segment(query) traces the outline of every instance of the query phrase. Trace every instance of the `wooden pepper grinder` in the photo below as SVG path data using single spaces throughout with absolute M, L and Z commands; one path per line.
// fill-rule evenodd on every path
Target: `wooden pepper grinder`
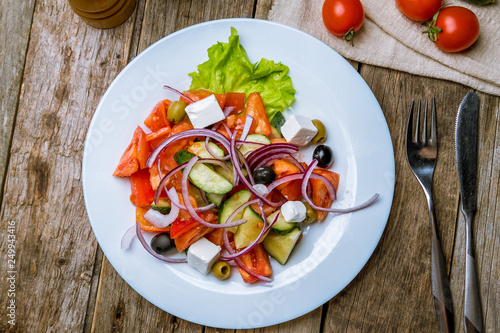
M 93 27 L 106 29 L 115 27 L 125 22 L 134 11 L 136 4 L 136 0 L 67 0 L 70 6 L 75 12 L 84 22 Z

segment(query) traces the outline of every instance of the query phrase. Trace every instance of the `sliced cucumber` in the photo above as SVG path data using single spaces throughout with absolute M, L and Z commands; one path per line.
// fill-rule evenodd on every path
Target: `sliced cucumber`
M 217 172 L 229 181 L 232 182 L 233 182 L 233 173 L 231 172 L 229 172 L 224 168 L 218 165 L 215 165 L 215 171 Z M 231 162 L 227 161 L 225 161 L 225 163 L 231 171 L 232 169 L 233 171 L 233 166 Z M 242 169 L 241 171 L 245 177 L 249 174 L 248 173 L 246 169 Z
M 278 233 L 283 235 L 286 234 L 294 229 L 296 225 L 296 223 L 292 223 L 288 222 L 284 219 L 282 214 L 280 214 L 277 221 L 276 222 L 272 227 L 273 231 L 274 230 Z M 275 217 L 280 211 L 275 212 L 269 216 L 267 218 L 268 223 L 272 223 Z
M 264 144 L 270 144 L 271 142 L 265 135 L 259 134 L 249 134 L 245 140 L 245 141 L 254 142 Z M 243 144 L 239 149 L 242 154 L 244 155 L 249 152 L 257 149 L 260 147 L 259 145 Z
M 295 227 L 294 229 L 285 235 L 281 235 L 274 231 L 270 231 L 266 238 L 264 239 L 263 244 L 266 251 L 275 259 L 281 264 L 284 265 L 287 261 L 302 233 L 298 227 Z
M 199 141 L 194 143 L 188 148 L 188 151 L 196 155 L 201 158 L 215 158 L 208 151 L 205 146 L 205 142 L 203 141 Z M 224 151 L 214 143 L 210 142 L 209 141 L 208 145 L 212 152 L 218 157 L 224 157 Z
M 275 127 L 271 126 L 271 132 L 268 137 L 269 137 L 270 141 L 272 139 L 274 139 L 282 138 L 282 135 L 280 133 Z
M 210 193 L 206 193 L 206 197 L 209 202 L 214 203 L 218 208 L 221 205 L 225 196 L 224 194 L 218 194 Z
M 221 208 L 219 215 L 219 223 L 224 224 L 232 213 L 239 207 L 245 203 L 248 202 L 251 196 L 251 192 L 247 190 L 242 190 L 232 195 L 229 199 L 225 201 Z M 240 220 L 243 215 L 243 211 L 239 212 L 232 221 Z M 239 226 L 234 227 L 228 228 L 228 231 L 235 233 Z
M 171 209 L 171 205 L 170 201 L 166 200 L 160 199 L 158 203 L 158 205 L 153 204 L 151 205 L 151 209 L 158 211 L 164 215 L 169 214 Z
M 249 205 L 243 211 L 243 218 L 247 220 L 245 223 L 240 225 L 234 235 L 234 239 L 236 248 L 240 249 L 245 247 L 251 244 L 258 237 L 261 232 L 264 225 L 264 222 L 260 215 L 255 212 Z M 264 239 L 265 235 L 261 240 L 262 241 Z
M 232 183 L 206 165 L 202 163 L 196 163 L 193 167 L 189 173 L 188 177 L 193 184 L 194 185 L 207 193 L 223 194 L 231 191 L 233 187 Z
M 178 166 L 179 165 L 180 165 L 187 162 L 194 156 L 196 156 L 194 154 L 185 149 L 184 149 L 177 151 L 174 156 L 174 159 Z
M 270 125 L 276 129 L 279 133 L 281 136 L 281 128 L 285 122 L 286 121 L 284 116 L 283 116 L 282 112 L 278 111 L 271 117 L 270 121 Z

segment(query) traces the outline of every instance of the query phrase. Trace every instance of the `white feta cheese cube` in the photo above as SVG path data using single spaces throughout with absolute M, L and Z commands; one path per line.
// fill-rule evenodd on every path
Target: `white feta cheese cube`
M 282 125 L 281 130 L 283 136 L 287 141 L 287 142 L 301 146 L 307 145 L 314 137 L 318 131 L 317 129 L 309 118 L 299 115 L 293 115 Z
M 187 255 L 187 263 L 191 266 L 197 269 L 202 273 L 207 274 L 209 273 L 214 263 L 218 260 L 220 255 L 221 247 L 214 244 L 205 238 L 201 238 L 201 239 L 191 245 L 188 250 Z
M 305 205 L 300 201 L 287 201 L 286 203 L 282 205 L 281 209 L 281 213 L 286 222 L 291 222 L 289 223 L 297 222 L 301 222 L 305 220 L 306 216 L 307 209 Z
M 185 110 L 194 128 L 203 128 L 218 122 L 225 118 L 224 114 L 218 102 L 214 95 L 211 95 L 207 97 L 186 106 Z

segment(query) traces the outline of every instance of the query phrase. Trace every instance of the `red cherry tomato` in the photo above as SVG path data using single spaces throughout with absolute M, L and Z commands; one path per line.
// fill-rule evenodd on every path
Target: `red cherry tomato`
M 359 0 L 327 0 L 323 3 L 322 14 L 323 20 L 326 27 L 331 33 L 337 36 L 343 36 L 344 39 L 352 43 L 353 38 L 355 34 L 361 27 L 364 21 L 365 14 L 363 6 Z
M 475 14 L 470 10 L 466 8 L 457 6 L 450 6 L 442 9 L 436 14 L 431 24 L 428 24 L 429 28 L 426 32 L 440 50 L 447 52 L 459 52 L 468 48 L 477 40 L 480 32 L 480 27 L 479 22 Z
M 413 20 L 418 21 L 425 21 L 432 18 L 437 11 L 442 7 L 443 0 L 396 0 L 396 4 L 399 9 L 404 15 Z

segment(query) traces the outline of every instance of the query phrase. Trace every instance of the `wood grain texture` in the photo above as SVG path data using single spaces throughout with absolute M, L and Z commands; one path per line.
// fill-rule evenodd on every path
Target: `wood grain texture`
M 12 134 L 14 129 L 14 122 L 18 104 L 22 77 L 31 27 L 35 0 L 22 1 L 22 6 L 19 6 L 19 2 L 15 0 L 2 0 L 0 15 L 0 26 L 2 30 L 0 34 L 0 76 L 3 82 L 0 92 L 0 199 L 2 196 L 8 159 L 11 143 Z
M 0 214 L 3 232 L 11 220 L 16 223 L 16 326 L 12 327 L 5 319 L 9 283 L 0 282 L 0 332 L 239 332 L 437 332 L 430 283 L 430 230 L 426 202 L 421 188 L 407 165 L 404 142 L 409 104 L 412 98 L 436 97 L 439 141 L 439 156 L 434 178 L 435 200 L 439 232 L 451 279 L 456 332 L 463 332 L 463 304 L 465 253 L 465 223 L 459 208 L 459 188 L 455 169 L 454 126 L 458 103 L 469 89 L 455 83 L 420 77 L 392 70 L 352 62 L 373 91 L 384 112 L 390 131 L 395 154 L 396 172 L 394 200 L 386 229 L 373 255 L 357 277 L 341 292 L 326 304 L 297 319 L 278 325 L 252 330 L 228 330 L 201 326 L 166 313 L 145 300 L 124 282 L 103 255 L 92 233 L 84 206 L 81 184 L 81 163 L 84 139 L 95 108 L 110 83 L 125 65 L 148 46 L 170 33 L 200 22 L 229 17 L 253 17 L 266 20 L 274 0 L 139 0 L 134 14 L 123 26 L 109 30 L 94 29 L 84 24 L 71 10 L 64 0 L 17 1 L 3 0 L 0 15 L 0 73 L 4 79 L 4 89 L 0 90 L 0 194 L 3 189 Z M 500 98 L 480 93 L 481 111 L 480 117 L 478 209 L 474 222 L 474 230 L 485 332 L 500 332 L 500 133 Z M 0 237 L 0 253 L 7 254 L 7 237 Z M 4 273 L 8 270 L 6 257 L 2 257 L 0 268 Z
M 3 319 L 0 323 L 0 331 L 39 332 L 59 332 L 82 331 L 92 277 L 97 245 L 89 224 L 83 201 L 81 183 L 81 161 L 85 136 L 89 123 L 98 101 L 117 72 L 124 67 L 128 49 L 124 41 L 130 38 L 132 25 L 127 23 L 112 32 L 90 28 L 83 24 L 69 8 L 65 1 L 38 1 L 35 8 L 17 117 L 6 181 L 1 220 L 3 228 L 8 221 L 15 221 L 17 229 L 16 277 L 17 323 L 13 328 Z M 6 318 L 6 297 L 2 297 L 0 313 L 2 318 Z M 6 253 L 6 237 L 1 237 L 1 253 Z M 7 284 L 1 283 L 1 295 L 6 295 Z M 7 271 L 5 259 L 0 264 L 2 271 Z
M 393 204 L 385 232 L 374 254 L 357 278 L 339 295 L 330 301 L 325 321 L 325 332 L 373 332 L 384 331 L 407 332 L 430 332 L 437 331 L 431 289 L 430 266 L 430 229 L 428 211 L 423 191 L 409 168 L 406 158 L 405 137 L 409 105 L 412 98 L 422 98 L 436 96 L 439 146 L 437 167 L 435 173 L 434 189 L 437 217 L 444 255 L 449 266 L 454 240 L 458 188 L 454 169 L 453 132 L 456 109 L 447 107 L 447 102 L 465 94 L 466 89 L 455 84 L 428 79 L 373 66 L 362 65 L 361 74 L 373 91 L 383 110 L 389 127 L 394 148 L 396 172 L 395 189 Z

